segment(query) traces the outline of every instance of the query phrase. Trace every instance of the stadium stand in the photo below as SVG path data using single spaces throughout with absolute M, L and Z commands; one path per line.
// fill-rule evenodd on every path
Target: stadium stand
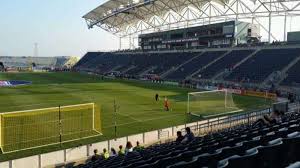
M 170 69 L 176 68 L 176 67 L 190 59 L 192 59 L 195 55 L 196 54 L 185 52 L 182 52 L 178 53 L 156 53 L 151 55 L 157 55 L 158 58 L 156 62 L 152 63 L 155 67 L 156 68 L 149 72 L 152 74 L 160 75 Z
M 200 78 L 209 79 L 213 77 L 219 73 L 225 71 L 225 70 L 229 70 L 236 64 L 241 61 L 254 51 L 255 50 L 234 50 L 228 54 L 208 67 L 202 71 L 193 76 L 196 78 Z
M 79 69 L 85 71 L 90 71 L 99 73 L 104 74 L 108 72 L 114 68 L 118 66 L 125 65 L 129 64 L 130 60 L 131 60 L 129 55 L 125 54 L 118 54 L 107 52 L 108 53 L 98 52 L 89 52 L 76 64 L 75 69 Z
M 88 70 L 89 65 L 92 65 L 92 63 L 91 63 L 94 58 L 98 56 L 104 54 L 100 52 L 89 52 L 85 54 L 78 62 L 75 66 L 74 68 L 80 70 L 84 71 L 87 70 Z
M 253 83 L 259 83 L 261 82 L 268 77 L 271 73 L 276 71 L 280 71 L 292 61 L 296 58 L 299 57 L 299 53 L 300 49 L 299 48 L 281 49 L 274 48 L 272 49 L 264 49 L 255 54 L 255 55 L 236 68 L 226 79 L 227 80 L 239 82 L 241 81 L 245 81 Z
M 130 65 L 128 66 L 133 66 L 135 67 L 126 72 L 127 75 L 133 76 L 137 76 L 141 73 L 145 71 L 150 68 L 151 68 L 152 65 L 156 65 L 154 64 L 157 63 L 156 56 L 152 57 L 151 55 L 147 54 L 134 54 L 136 55 L 132 55 L 132 59 Z
M 300 155 L 299 151 L 300 143 L 300 128 L 299 124 L 300 120 L 300 113 L 295 112 L 284 115 L 280 124 L 276 124 L 261 126 L 247 125 L 243 125 L 236 128 L 232 128 L 200 137 L 196 137 L 191 143 L 179 143 L 173 142 L 151 146 L 140 151 L 135 151 L 127 154 L 129 155 L 111 157 L 108 159 L 100 159 L 95 162 L 87 161 L 88 162 L 77 166 L 78 168 L 99 167 L 105 167 L 110 168 L 117 167 L 136 168 L 134 167 L 143 168 L 149 167 L 154 168 L 166 167 L 171 168 L 183 167 L 187 168 L 198 167 L 247 167 L 251 168 L 255 167 L 262 168 L 269 167 L 276 168 L 288 166 L 293 163 L 300 160 Z M 294 165 L 299 165 L 299 163 L 295 163 Z
M 76 70 L 83 71 L 89 71 L 99 73 L 104 75 L 109 73 L 116 72 L 122 76 L 136 78 L 142 77 L 148 74 L 159 76 L 165 80 L 172 81 L 182 81 L 189 77 L 196 80 L 203 79 L 210 79 L 223 72 L 227 72 L 224 80 L 236 82 L 261 83 L 273 73 L 282 71 L 284 68 L 300 56 L 299 54 L 300 48 L 286 48 L 289 46 L 272 46 L 268 48 L 262 47 L 251 48 L 247 49 L 243 48 L 237 49 L 227 48 L 221 49 L 213 49 L 201 51 L 171 52 L 143 52 L 136 53 L 132 52 L 117 52 L 113 53 L 91 52 L 87 53 L 74 67 Z M 292 83 L 298 83 L 297 78 L 299 62 L 287 70 L 288 77 L 284 80 L 283 84 Z
M 75 67 L 75 69 L 81 70 L 92 71 L 96 71 L 103 74 L 107 73 L 113 70 L 117 71 L 121 74 L 129 76 L 137 76 L 143 72 L 151 69 L 148 73 L 153 74 L 160 75 L 164 72 L 170 69 L 178 66 L 182 63 L 194 57 L 195 54 L 186 53 L 182 52 L 177 53 L 116 53 L 105 53 L 89 52 L 79 61 Z
M 35 66 L 36 69 L 53 68 L 62 68 L 66 66 L 66 64 L 69 64 L 69 68 L 70 67 L 76 64 L 78 60 L 73 57 L 64 57 L 66 56 L 58 57 L 19 57 L 7 56 L 4 56 L 0 57 L 0 62 L 4 62 L 3 63 L 6 68 L 19 68 L 32 66 L 30 64 L 34 63 L 36 67 Z M 72 60 L 74 61 L 69 61 Z
M 282 85 L 286 85 L 299 84 L 300 82 L 300 62 L 297 62 L 294 66 L 290 68 L 287 72 L 288 75 L 282 83 Z
M 226 52 L 224 51 L 209 51 L 207 52 L 203 52 L 205 53 L 201 54 L 196 58 L 180 67 L 174 72 L 165 77 L 167 78 L 165 79 L 174 80 L 183 80 L 194 72 L 202 68 L 206 65 L 208 64 L 219 57 Z

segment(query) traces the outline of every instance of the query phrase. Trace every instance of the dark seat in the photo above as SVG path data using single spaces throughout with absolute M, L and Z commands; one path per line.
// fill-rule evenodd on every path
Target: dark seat
M 158 162 L 152 167 L 159 168 L 166 167 L 166 166 L 174 164 L 182 160 L 181 158 L 181 154 L 178 155 L 173 157 L 168 157 L 158 160 Z
M 223 167 L 230 168 L 255 168 L 259 166 L 259 163 L 257 162 L 258 158 L 258 150 L 256 149 L 251 149 L 247 151 L 245 155 L 241 156 L 236 155 L 236 157 L 232 157 L 228 159 L 228 164 L 225 166 Z
M 169 168 L 193 168 L 197 167 L 198 162 L 197 164 L 197 158 L 194 158 L 193 160 L 189 162 L 184 162 L 186 161 L 179 162 L 175 164 L 168 166 L 166 167 Z
M 288 138 L 283 139 L 284 147 L 284 154 L 285 152 L 284 162 L 287 167 L 288 163 L 292 163 L 300 160 L 300 136 L 298 132 L 294 132 L 296 133 L 289 134 L 288 137 Z
M 231 156 L 236 155 L 242 155 L 245 151 L 246 150 L 247 150 L 245 146 L 242 145 L 244 144 L 242 144 L 232 147 L 227 147 L 222 149 L 222 152 L 221 159 L 224 159 Z
M 216 167 L 218 162 L 221 158 L 222 151 L 220 150 L 218 150 L 213 153 L 207 153 L 197 156 L 194 157 L 198 159 L 197 160 L 196 163 L 198 167 Z
M 283 143 L 281 139 L 275 139 L 277 140 L 270 141 L 268 146 L 259 147 L 258 149 L 259 159 L 260 165 L 259 166 L 263 168 L 279 168 L 283 167 L 283 159 L 282 155 Z
M 300 168 L 300 162 L 298 162 L 300 161 L 296 162 L 288 166 L 287 168 Z

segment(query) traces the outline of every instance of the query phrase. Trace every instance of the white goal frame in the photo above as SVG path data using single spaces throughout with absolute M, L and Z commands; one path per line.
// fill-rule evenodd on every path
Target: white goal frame
M 46 144 L 47 145 L 42 145 L 26 148 L 18 150 L 15 150 L 7 152 L 3 151 L 3 145 L 4 145 L 2 140 L 3 138 L 2 131 L 2 122 L 3 116 L 10 114 L 25 113 L 29 112 L 33 112 L 41 110 L 54 110 L 52 109 L 58 110 L 61 108 L 79 107 L 80 106 L 91 105 L 92 109 L 92 125 L 92 130 L 98 133 L 98 135 L 94 135 L 88 136 L 81 138 L 69 140 L 63 141 L 61 143 L 64 143 L 78 140 L 88 138 L 95 137 L 100 135 L 104 135 L 102 133 L 95 129 L 95 103 L 86 103 L 82 104 L 79 104 L 62 106 L 45 108 L 34 109 L 26 110 L 19 111 L 5 112 L 0 113 L 0 148 L 2 151 L 2 153 L 10 153 L 20 151 L 42 147 L 58 144 L 61 144 L 59 143 L 61 142 Z M 61 123 L 61 118 L 59 122 Z
M 193 92 L 189 92 L 187 96 L 187 109 L 186 113 L 189 114 L 199 117 L 201 116 L 198 114 L 192 113 L 190 110 L 190 95 L 193 95 L 201 93 L 209 93 L 222 92 L 226 93 L 224 95 L 224 107 L 227 108 L 234 108 L 232 107 L 228 107 L 227 104 L 227 99 L 226 99 L 228 95 L 228 91 L 227 89 L 224 89 L 220 90 L 215 90 L 207 91 Z M 234 110 L 229 112 L 221 113 L 224 114 L 228 114 L 238 112 L 243 110 L 241 109 L 239 110 Z M 216 115 L 208 115 L 210 116 L 205 116 L 207 117 L 218 116 Z M 217 114 L 220 115 L 222 114 Z

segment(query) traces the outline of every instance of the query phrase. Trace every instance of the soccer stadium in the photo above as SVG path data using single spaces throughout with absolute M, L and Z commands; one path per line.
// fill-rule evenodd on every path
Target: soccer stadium
M 300 24 L 300 0 L 211 0 L 109 0 L 100 3 L 77 20 L 84 20 L 87 25 L 84 29 L 100 30 L 117 37 L 120 41 L 113 43 L 119 50 L 107 51 L 85 51 L 81 58 L 73 56 L 38 56 L 38 43 L 34 43 L 34 56 L 0 56 L 0 168 L 141 168 L 196 168 L 200 167 L 217 168 L 300 168 Z

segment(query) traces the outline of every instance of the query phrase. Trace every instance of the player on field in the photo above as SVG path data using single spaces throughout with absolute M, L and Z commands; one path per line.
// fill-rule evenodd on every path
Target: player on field
M 156 102 L 159 101 L 159 97 L 158 93 L 156 93 L 155 98 Z
M 164 106 L 166 111 L 169 111 L 170 106 L 169 99 L 168 101 L 167 97 L 165 97 L 164 102 Z

